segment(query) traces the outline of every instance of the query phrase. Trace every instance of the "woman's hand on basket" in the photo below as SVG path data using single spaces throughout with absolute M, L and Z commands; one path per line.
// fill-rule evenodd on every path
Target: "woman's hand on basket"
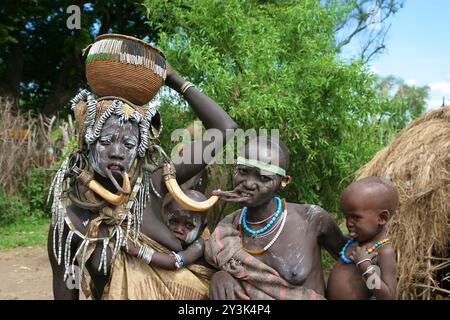
M 167 80 L 167 79 L 171 77 L 174 72 L 174 71 L 169 62 L 167 60 L 166 63 L 166 82 Z

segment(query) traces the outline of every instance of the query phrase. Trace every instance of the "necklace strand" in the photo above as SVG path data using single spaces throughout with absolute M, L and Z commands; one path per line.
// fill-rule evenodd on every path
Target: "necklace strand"
M 252 238 L 258 239 L 261 239 L 266 237 L 268 236 L 277 230 L 277 227 L 281 224 L 282 220 L 283 219 L 277 219 L 277 221 L 273 224 L 271 228 L 265 232 L 257 235 Z
M 279 227 L 277 232 L 273 239 L 265 246 L 264 245 L 263 249 L 253 250 L 246 249 L 243 244 L 243 235 L 241 235 L 241 245 L 243 250 L 250 254 L 257 255 L 262 254 L 265 252 L 273 245 L 280 235 L 284 228 L 285 223 L 287 216 L 287 210 L 283 211 L 281 221 L 282 221 L 280 227 Z
M 277 203 L 277 207 L 276 211 L 274 215 L 266 225 L 261 228 L 257 230 L 253 230 L 248 227 L 246 219 L 247 217 L 247 211 L 248 211 L 247 207 L 244 207 L 242 211 L 242 225 L 245 231 L 249 234 L 253 236 L 263 233 L 271 227 L 276 220 L 280 214 L 283 208 L 281 199 L 277 196 L 275 196 L 275 199 Z
M 247 220 L 247 224 L 250 225 L 256 225 L 261 224 L 271 219 L 277 212 L 276 210 L 275 212 L 266 218 L 262 220 L 254 222 L 250 221 Z
M 346 256 L 346 252 L 350 244 L 354 242 L 357 239 L 355 238 L 350 238 L 344 246 L 340 252 L 340 258 L 347 264 L 349 264 L 353 262 L 353 260 L 352 260 Z M 375 252 L 380 247 L 385 244 L 389 241 L 389 237 L 384 239 L 377 242 L 370 248 L 365 252 L 369 253 L 367 254 Z
M 284 209 L 281 215 L 281 218 L 278 223 L 274 226 L 267 232 L 260 235 L 259 234 L 260 238 L 267 236 L 272 233 L 279 227 L 277 232 L 273 239 L 265 246 L 261 249 L 255 250 L 250 250 L 245 248 L 243 243 L 244 239 L 244 233 L 242 227 L 242 222 L 246 220 L 242 219 L 244 218 L 244 209 L 242 213 L 241 211 L 241 216 L 239 220 L 239 226 L 240 236 L 241 248 L 248 253 L 253 255 L 257 255 L 262 254 L 265 252 L 273 245 L 280 235 L 284 227 L 287 216 L 287 206 L 284 198 L 282 201 L 282 206 Z

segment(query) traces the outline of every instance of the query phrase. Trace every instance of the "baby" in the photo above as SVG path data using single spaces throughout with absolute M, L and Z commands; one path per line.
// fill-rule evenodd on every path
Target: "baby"
M 205 223 L 206 217 L 206 212 L 196 212 L 187 210 L 171 198 L 164 206 L 163 210 L 167 212 L 167 225 L 174 235 L 181 243 L 184 250 L 177 253 L 173 252 L 169 254 L 158 252 L 147 246 L 134 244 L 130 239 L 128 242 L 128 252 L 131 256 L 135 256 L 140 258 L 148 264 L 168 270 L 173 270 L 187 266 L 192 264 L 203 258 L 205 245 L 203 239 L 199 238 L 206 225 Z M 186 190 L 184 194 L 197 201 L 202 201 L 207 200 L 203 194 L 194 190 Z
M 356 300 L 375 299 L 380 300 L 395 299 L 396 293 L 396 265 L 394 249 L 388 244 L 389 240 L 386 236 L 386 224 L 395 212 L 399 202 L 399 197 L 395 186 L 385 178 L 372 176 L 354 182 L 343 191 L 341 198 L 341 209 L 346 217 L 346 224 L 350 238 L 341 251 L 340 258 L 336 263 L 328 279 L 327 294 L 327 299 L 347 299 Z

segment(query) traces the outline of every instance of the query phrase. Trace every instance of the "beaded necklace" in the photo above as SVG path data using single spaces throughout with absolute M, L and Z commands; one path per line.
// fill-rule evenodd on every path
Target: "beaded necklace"
M 258 239 L 260 239 L 268 236 L 277 230 L 278 226 L 281 224 L 282 220 L 283 219 L 277 219 L 277 220 L 272 226 L 272 227 L 263 233 L 261 233 L 255 236 L 253 236 L 253 238 Z
M 265 252 L 273 245 L 280 235 L 284 227 L 287 215 L 287 211 L 286 210 L 282 212 L 281 223 L 281 224 L 277 232 L 272 240 L 265 246 L 261 249 L 255 250 L 250 250 L 245 248 L 243 242 L 243 237 L 242 230 L 240 227 L 241 234 L 240 238 L 241 242 L 241 246 L 244 251 L 253 255 L 259 255 L 264 253 Z
M 240 239 L 241 244 L 241 248 L 248 253 L 254 255 L 258 255 L 262 254 L 268 250 L 276 241 L 284 228 L 285 223 L 287 216 L 287 208 L 284 198 L 283 201 L 284 210 L 281 215 L 281 223 L 276 225 L 280 225 L 277 232 L 272 240 L 265 246 L 261 249 L 255 250 L 251 250 L 247 249 L 244 247 L 243 238 L 244 236 L 241 223 L 239 223 Z M 276 227 L 274 227 L 272 231 L 270 232 L 271 234 Z M 239 220 L 242 221 L 242 219 Z
M 242 211 L 242 219 L 241 219 L 244 230 L 249 234 L 253 236 L 255 236 L 264 232 L 270 228 L 276 220 L 280 214 L 283 208 L 281 199 L 277 196 L 275 196 L 275 199 L 277 203 L 277 208 L 275 213 L 273 216 L 266 225 L 261 228 L 257 230 L 253 230 L 248 227 L 246 219 L 248 210 L 245 206 Z
M 277 212 L 276 210 L 275 212 L 266 218 L 262 220 L 253 222 L 251 221 L 246 221 L 247 225 L 258 225 L 268 221 L 269 220 L 274 217 Z
M 350 238 L 344 246 L 340 252 L 340 258 L 347 264 L 349 264 L 353 262 L 352 260 L 346 257 L 346 250 L 349 248 L 347 247 L 357 239 L 355 238 Z M 387 238 L 384 239 L 379 241 L 374 244 L 371 248 L 367 249 L 367 253 L 372 253 L 376 251 L 379 247 L 387 243 L 390 240 Z

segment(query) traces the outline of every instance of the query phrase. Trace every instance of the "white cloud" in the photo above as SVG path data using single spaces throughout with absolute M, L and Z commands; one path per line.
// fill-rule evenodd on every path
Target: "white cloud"
M 429 86 L 431 90 L 437 92 L 446 94 L 450 94 L 450 81 L 440 81 L 438 82 L 430 83 Z
M 372 73 L 376 74 L 377 72 L 377 70 L 375 66 L 370 66 L 369 68 Z
M 443 102 L 442 98 L 438 99 L 432 99 L 428 101 L 427 102 L 427 111 L 428 111 L 440 108 L 442 106 L 442 102 Z M 448 104 L 447 100 L 446 103 L 447 104 Z

